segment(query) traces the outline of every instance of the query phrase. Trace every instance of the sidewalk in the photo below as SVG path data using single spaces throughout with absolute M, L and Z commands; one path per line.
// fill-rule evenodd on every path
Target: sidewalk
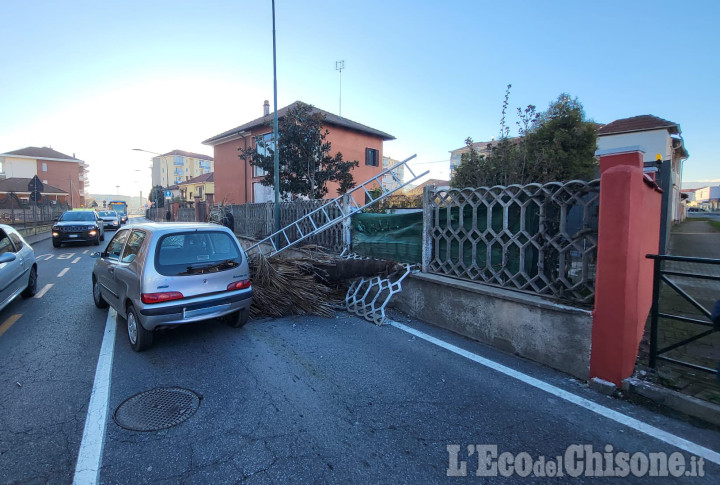
M 720 382 L 716 376 L 706 372 L 664 362 L 657 362 L 657 374 L 648 368 L 650 319 L 649 318 L 640 348 L 636 376 L 641 375 L 644 380 L 652 381 L 674 391 L 720 406 Z M 720 233 L 706 221 L 689 219 L 673 227 L 670 239 L 669 252 L 673 255 L 720 259 Z M 716 332 L 662 355 L 717 370 L 720 357 L 720 332 Z M 720 297 L 720 281 L 704 280 L 671 276 L 674 282 L 706 308 L 711 310 L 714 304 Z M 673 320 L 661 319 L 658 328 L 658 347 L 662 348 L 708 330 L 708 327 Z M 675 291 L 663 284 L 660 299 L 660 312 L 668 313 L 706 320 L 706 318 Z M 720 276 L 720 266 L 695 263 L 666 262 L 664 268 L 674 270 Z
M 37 233 L 39 234 L 24 237 L 25 241 L 27 241 L 31 246 L 37 243 L 51 238 L 51 231 L 46 231 L 48 232 Z

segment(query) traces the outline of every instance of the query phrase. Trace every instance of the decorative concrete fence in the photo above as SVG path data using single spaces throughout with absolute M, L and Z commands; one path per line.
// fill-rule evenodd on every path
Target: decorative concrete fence
M 423 272 L 455 277 L 555 298 L 579 304 L 592 304 L 594 296 L 600 184 L 599 180 L 588 182 L 574 180 L 566 183 L 558 183 L 500 186 L 488 188 L 444 189 L 437 190 L 431 186 L 425 188 L 424 203 L 425 220 L 423 266 Z
M 658 251 L 662 192 L 643 172 L 642 151 L 632 148 L 599 154 L 600 181 L 469 190 L 426 191 L 425 208 L 423 272 L 409 278 L 396 298 L 396 307 L 420 319 L 545 364 L 581 378 L 598 377 L 618 385 L 632 374 L 652 295 L 652 262 L 644 256 Z

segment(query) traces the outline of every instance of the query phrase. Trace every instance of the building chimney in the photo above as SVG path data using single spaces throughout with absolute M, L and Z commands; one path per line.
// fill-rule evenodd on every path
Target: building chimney
M 269 115 L 269 111 L 270 107 L 269 102 L 268 100 L 265 100 L 263 106 L 263 115 L 265 116 Z

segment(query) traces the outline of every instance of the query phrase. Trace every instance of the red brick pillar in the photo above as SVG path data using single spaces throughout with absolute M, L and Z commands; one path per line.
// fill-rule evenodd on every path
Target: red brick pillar
M 639 147 L 598 151 L 601 176 L 595 306 L 593 313 L 592 344 L 590 368 L 590 376 L 600 378 L 620 386 L 622 381 L 633 374 L 639 345 L 652 300 L 652 261 L 645 258 L 647 253 L 657 253 L 659 244 L 660 206 L 661 193 L 655 184 L 643 174 L 643 153 Z

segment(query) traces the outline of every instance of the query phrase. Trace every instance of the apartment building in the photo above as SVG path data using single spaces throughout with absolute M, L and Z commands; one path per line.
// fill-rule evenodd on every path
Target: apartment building
M 153 163 L 152 168 L 152 185 L 166 187 L 179 184 L 204 174 L 211 173 L 214 171 L 214 160 L 212 156 L 179 150 L 172 151 L 152 158 Z

